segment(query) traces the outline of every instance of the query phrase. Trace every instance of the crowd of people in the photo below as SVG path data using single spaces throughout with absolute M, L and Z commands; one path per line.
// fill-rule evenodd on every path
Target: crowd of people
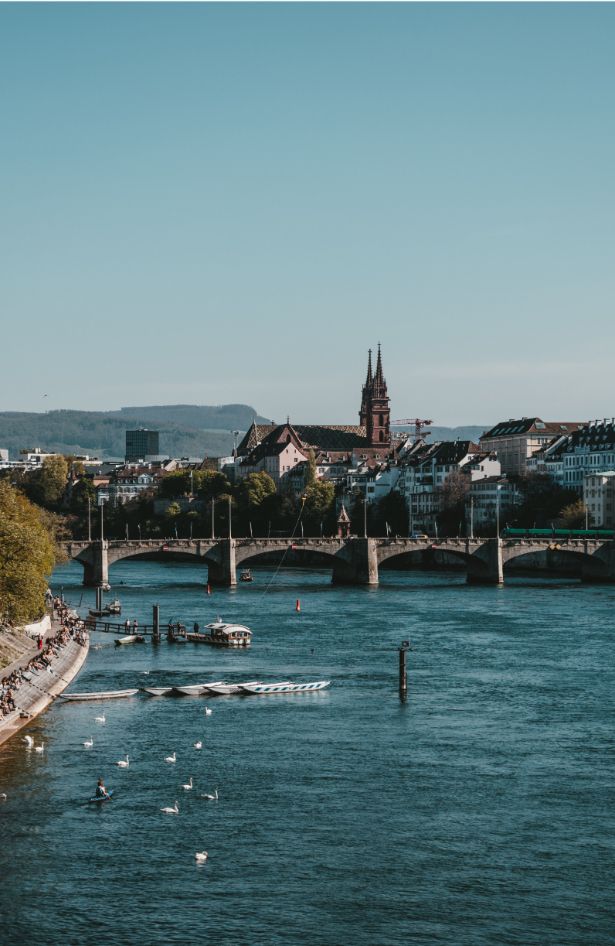
M 0 682 L 0 720 L 19 708 L 14 695 L 24 683 L 29 683 L 43 690 L 34 678 L 45 672 L 52 673 L 52 660 L 60 655 L 62 649 L 71 641 L 75 641 L 84 646 L 87 639 L 83 621 L 69 609 L 61 597 L 54 597 L 49 601 L 54 615 L 60 621 L 60 628 L 55 634 L 45 637 L 39 635 L 37 641 L 38 653 L 23 666 L 4 676 Z

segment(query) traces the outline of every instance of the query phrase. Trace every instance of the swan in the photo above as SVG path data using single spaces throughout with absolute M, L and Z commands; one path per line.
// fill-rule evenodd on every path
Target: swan
M 167 806 L 163 807 L 159 810 L 163 813 L 174 814 L 179 814 L 179 809 L 177 799 L 173 807 Z
M 198 741 L 194 743 L 193 746 L 196 750 L 201 750 L 202 748 L 202 741 Z
M 205 707 L 204 712 L 206 716 L 210 716 L 211 715 L 213 711 L 209 707 Z
M 45 746 L 43 741 L 40 746 L 36 746 L 34 747 L 36 752 L 39 753 L 43 753 Z
M 203 793 L 200 797 L 207 800 L 213 800 L 217 801 L 218 799 L 218 791 L 216 787 L 213 795 L 211 794 Z
M 3 793 L 0 793 L 0 801 L 6 801 L 8 797 L 6 793 L 5 792 L 1 792 Z
M 127 753 L 126 756 L 125 760 L 120 760 L 116 762 L 116 766 L 123 768 L 128 768 L 129 766 L 129 756 Z
M 191 776 L 188 783 L 183 784 L 182 787 L 185 791 L 189 791 L 192 790 L 193 786 L 193 777 Z
M 96 717 L 95 718 L 95 722 L 102 724 L 106 724 L 106 718 L 104 714 L 101 715 Z
M 207 861 L 208 857 L 208 853 L 205 851 L 201 852 L 196 852 L 195 855 L 195 860 L 199 863 L 203 863 Z
M 26 735 L 23 740 L 26 744 L 27 748 L 32 748 L 34 744 L 34 740 L 32 736 L 28 735 Z
M 176 752 L 174 751 L 172 755 L 165 757 L 164 761 L 168 763 L 175 763 L 176 761 Z
M 89 739 L 83 742 L 83 746 L 87 748 L 91 748 L 93 746 L 94 742 L 93 743 L 93 738 L 90 737 Z

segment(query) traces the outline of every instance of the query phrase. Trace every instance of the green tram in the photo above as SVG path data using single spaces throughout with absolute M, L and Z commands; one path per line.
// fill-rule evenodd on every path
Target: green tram
M 501 530 L 501 535 L 503 538 L 568 539 L 604 539 L 606 540 L 615 538 L 615 530 L 611 529 L 569 529 L 547 528 L 535 529 L 513 528 L 507 527 Z

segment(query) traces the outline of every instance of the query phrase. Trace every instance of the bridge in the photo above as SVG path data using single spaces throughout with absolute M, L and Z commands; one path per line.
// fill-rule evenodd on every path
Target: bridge
M 72 541 L 63 543 L 68 558 L 81 562 L 84 571 L 83 584 L 93 587 L 108 582 L 110 566 L 120 560 L 152 557 L 174 560 L 196 560 L 204 563 L 208 570 L 208 581 L 211 585 L 235 587 L 237 567 L 255 563 L 263 555 L 293 551 L 293 561 L 301 560 L 302 554 L 309 553 L 309 564 L 319 563 L 331 569 L 333 584 L 377 585 L 379 581 L 379 565 L 412 552 L 432 553 L 443 552 L 465 564 L 468 583 L 503 584 L 506 564 L 538 552 L 547 552 L 547 561 L 555 565 L 572 560 L 583 581 L 615 582 L 615 541 L 599 539 L 571 539 L 562 541 L 516 538 L 357 538 L 248 538 L 217 539 L 166 539 Z

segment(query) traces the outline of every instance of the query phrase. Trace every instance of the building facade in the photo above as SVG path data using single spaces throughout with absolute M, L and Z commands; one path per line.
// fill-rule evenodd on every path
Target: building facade
M 512 419 L 496 425 L 480 437 L 480 447 L 487 452 L 496 452 L 501 464 L 502 472 L 508 475 L 520 475 L 526 471 L 529 458 L 537 451 L 543 448 L 555 438 L 569 435 L 583 425 L 578 422 L 544 422 L 539 417 Z
M 126 462 L 134 462 L 145 461 L 147 457 L 159 456 L 159 431 L 143 428 L 126 431 L 126 445 L 125 458 Z

